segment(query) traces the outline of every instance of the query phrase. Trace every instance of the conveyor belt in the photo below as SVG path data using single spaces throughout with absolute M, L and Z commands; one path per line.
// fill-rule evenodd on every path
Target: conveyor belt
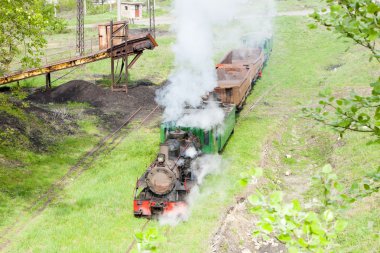
M 50 73 L 53 72 L 70 68 L 86 64 L 105 59 L 110 58 L 112 53 L 114 57 L 119 58 L 125 56 L 126 50 L 125 42 L 118 45 L 115 45 L 112 52 L 110 48 L 85 56 L 77 57 L 44 66 L 40 68 L 36 68 L 15 72 L 11 74 L 0 77 L 0 85 L 2 85 L 13 82 Z M 127 44 L 127 55 L 141 55 L 142 52 L 147 49 L 152 50 L 158 45 L 154 39 L 150 34 L 146 34 L 142 35 L 138 35 L 131 37 Z

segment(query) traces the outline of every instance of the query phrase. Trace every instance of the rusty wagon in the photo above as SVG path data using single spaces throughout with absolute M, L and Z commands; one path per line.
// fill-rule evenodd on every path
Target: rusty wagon
M 241 48 L 229 52 L 216 67 L 217 69 L 218 86 L 215 90 L 221 102 L 228 104 L 235 104 L 239 110 L 241 109 L 252 88 L 252 84 L 260 77 L 265 63 L 265 56 L 263 48 L 256 48 L 252 49 L 248 48 Z

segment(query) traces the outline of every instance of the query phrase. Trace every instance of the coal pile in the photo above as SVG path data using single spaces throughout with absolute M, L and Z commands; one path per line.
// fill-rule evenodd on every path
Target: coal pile
M 155 98 L 155 94 L 157 87 L 147 83 L 141 82 L 136 86 L 129 89 L 128 94 L 124 92 L 112 92 L 110 88 L 104 88 L 89 82 L 81 80 L 74 80 L 47 91 L 38 91 L 30 95 L 27 100 L 37 104 L 59 103 L 76 102 L 87 103 L 93 107 L 93 109 L 88 111 L 96 114 L 111 126 L 115 124 L 117 125 L 139 108 L 142 107 L 147 110 L 150 110 L 156 107 Z
M 128 106 L 133 107 L 136 103 L 148 106 L 154 106 L 155 102 L 154 103 L 155 92 L 156 88 L 152 86 L 142 85 L 129 89 L 128 94 L 121 92 L 113 92 L 107 88 L 103 88 L 97 85 L 81 80 L 74 80 L 48 91 L 39 91 L 29 96 L 29 100 L 38 103 L 52 103 L 79 102 L 88 103 L 94 107 L 107 109 L 108 108 L 120 106 Z

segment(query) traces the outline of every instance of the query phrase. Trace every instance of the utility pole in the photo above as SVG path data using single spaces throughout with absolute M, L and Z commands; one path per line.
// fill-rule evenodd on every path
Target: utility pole
M 77 0 L 77 19 L 76 38 L 76 49 L 77 55 L 78 55 L 82 56 L 84 53 L 84 1 L 86 0 Z
M 149 25 L 149 32 L 154 36 L 152 37 L 156 38 L 156 33 L 155 16 L 155 0 L 146 0 L 148 1 L 148 5 Z
M 117 21 L 121 21 L 121 0 L 117 0 Z
M 59 0 L 53 0 L 54 8 L 54 16 L 57 17 L 57 6 L 56 8 L 57 2 Z

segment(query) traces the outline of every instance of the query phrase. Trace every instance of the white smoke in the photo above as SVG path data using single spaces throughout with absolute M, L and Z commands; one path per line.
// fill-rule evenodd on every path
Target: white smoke
M 186 199 L 187 206 L 181 206 L 176 208 L 167 214 L 160 216 L 159 222 L 162 227 L 163 225 L 176 226 L 182 222 L 186 221 L 190 218 L 192 208 L 201 195 L 200 187 L 204 180 L 207 175 L 221 173 L 226 166 L 221 156 L 219 155 L 205 155 L 198 158 L 192 162 L 191 166 L 193 171 L 196 178 L 197 185 L 192 188 L 189 194 Z
M 179 126 L 189 127 L 196 128 L 201 128 L 205 130 L 211 130 L 212 127 L 219 124 L 219 125 L 223 123 L 224 117 L 225 116 L 224 111 L 220 108 L 219 108 L 217 103 L 211 100 L 203 110 L 198 110 L 192 113 L 186 114 L 185 114 L 178 119 L 176 125 Z
M 198 153 L 195 147 L 191 147 L 187 149 L 185 153 L 185 156 L 189 158 L 195 158 Z
M 203 183 L 204 179 L 207 175 L 219 173 L 223 167 L 223 160 L 221 156 L 219 155 L 204 155 L 195 160 L 192 164 L 192 170 L 193 170 L 197 180 L 198 185 L 200 185 Z
M 196 108 L 202 104 L 202 97 L 213 91 L 217 84 L 214 57 L 220 50 L 225 53 L 234 48 L 242 47 L 242 37 L 251 33 L 258 43 L 272 32 L 271 20 L 274 15 L 274 0 L 175 0 L 173 8 L 173 14 L 175 21 L 172 27 L 176 34 L 176 42 L 173 48 L 175 56 L 175 67 L 169 78 L 169 84 L 157 92 L 156 102 L 165 108 L 164 115 L 164 121 L 176 121 L 180 119 L 186 107 Z M 197 124 L 192 126 L 210 128 L 223 120 L 218 117 L 199 117 L 194 120 Z M 213 107 L 216 115 L 221 115 L 223 110 Z M 193 121 L 190 114 L 182 122 Z
M 273 33 L 273 19 L 276 15 L 276 7 L 275 0 L 233 0 L 240 8 L 236 9 L 235 14 L 234 21 L 221 28 L 216 28 L 215 35 L 216 33 L 215 44 L 217 51 L 225 52 L 228 49 L 234 49 L 244 46 L 253 47 L 261 44 L 267 39 L 272 37 Z

